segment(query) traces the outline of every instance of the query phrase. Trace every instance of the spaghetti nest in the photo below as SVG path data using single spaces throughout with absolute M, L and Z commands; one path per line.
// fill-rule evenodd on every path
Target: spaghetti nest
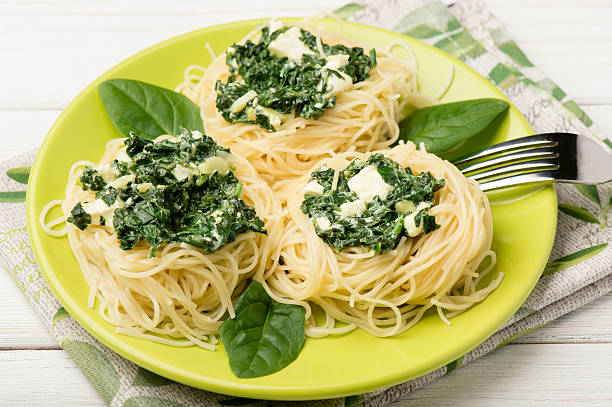
M 215 88 L 217 81 L 226 82 L 230 74 L 225 53 L 215 58 L 208 68 L 192 67 L 185 73 L 186 81 L 178 88 L 201 107 L 206 133 L 248 160 L 263 178 L 274 186 L 279 180 L 296 178 L 311 170 L 314 163 L 335 153 L 350 151 L 364 152 L 387 148 L 398 140 L 399 133 L 398 122 L 402 117 L 402 111 L 406 105 L 422 106 L 431 102 L 417 93 L 416 76 L 416 66 L 413 61 L 395 56 L 387 52 L 376 50 L 376 65 L 365 80 L 355 83 L 348 89 L 338 94 L 335 106 L 316 119 L 307 119 L 296 115 L 272 131 L 267 130 L 258 124 L 230 123 L 223 118 L 216 105 L 217 95 Z M 357 44 L 335 33 L 317 31 L 310 28 L 307 21 L 298 25 L 316 34 L 318 44 L 341 44 L 350 47 L 364 47 L 366 55 L 371 48 L 361 44 Z M 238 42 L 243 45 L 251 35 Z
M 287 214 L 283 217 L 284 231 L 280 249 L 281 263 L 266 271 L 265 282 L 277 301 L 297 303 L 307 308 L 307 335 L 319 337 L 360 327 L 377 336 L 390 336 L 404 332 L 419 321 L 427 309 L 436 307 L 441 318 L 448 323 L 447 317 L 452 317 L 485 298 L 501 282 L 502 274 L 484 288 L 477 288 L 478 283 L 495 264 L 495 253 L 490 250 L 493 230 L 491 214 L 487 198 L 475 182 L 467 179 L 451 164 L 408 143 L 390 149 L 378 151 L 416 174 L 429 171 L 437 178 L 443 178 L 446 185 L 435 194 L 435 204 L 429 211 L 440 227 L 429 234 L 411 238 L 403 236 L 395 249 L 382 254 L 351 248 L 339 252 L 331 248 L 318 236 L 312 223 L 300 209 L 308 176 L 302 176 L 294 187 L 285 187 L 281 192 L 287 205 Z M 337 170 L 345 168 L 354 157 L 366 161 L 368 154 L 350 152 L 319 162 Z M 325 316 L 324 321 L 317 324 L 313 316 L 313 304 L 322 309 Z M 481 262 L 488 263 L 484 270 L 477 270 Z M 344 326 L 336 326 L 336 322 L 342 322 Z
M 98 299 L 98 309 L 103 318 L 117 327 L 118 332 L 176 346 L 189 346 L 194 344 L 213 350 L 218 328 L 227 316 L 234 317 L 233 303 L 246 287 L 255 273 L 274 266 L 278 258 L 278 240 L 282 234 L 280 222 L 280 203 L 268 186 L 245 159 L 237 157 L 235 176 L 242 183 L 242 200 L 253 208 L 264 222 L 268 235 L 252 232 L 241 233 L 232 241 L 213 253 L 207 253 L 201 248 L 185 243 L 163 244 L 154 256 L 150 257 L 150 246 L 143 240 L 128 252 L 120 247 L 118 237 L 112 226 L 89 225 L 84 231 L 67 222 L 64 232 L 90 289 L 89 307 Z M 64 201 L 50 203 L 42 214 L 43 225 L 50 234 L 59 235 L 50 228 L 57 220 L 44 226 L 44 216 L 51 205 L 59 203 L 66 218 L 76 203 L 95 200 L 95 193 L 83 190 L 78 181 L 84 165 L 96 165 L 82 160 L 74 164 L 70 172 Z M 115 139 L 108 143 L 106 151 L 98 166 L 104 166 L 125 152 L 122 139 Z

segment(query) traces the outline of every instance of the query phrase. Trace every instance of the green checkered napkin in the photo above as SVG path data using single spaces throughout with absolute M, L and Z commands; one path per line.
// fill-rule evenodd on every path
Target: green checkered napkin
M 442 50 L 466 63 L 501 89 L 521 111 L 536 132 L 572 132 L 587 135 L 609 148 L 612 143 L 603 137 L 587 115 L 558 86 L 535 67 L 480 0 L 462 0 L 449 7 L 438 1 L 426 0 L 377 0 L 351 3 L 336 11 L 342 18 L 391 30 L 417 38 Z M 32 253 L 26 227 L 25 202 L 25 186 L 35 153 L 31 152 L 0 164 L 0 263 L 14 278 L 52 333 L 106 402 L 112 407 L 166 407 L 287 405 L 292 403 L 249 400 L 207 392 L 176 383 L 147 371 L 120 357 L 93 338 L 62 308 L 42 276 Z M 611 200 L 609 187 L 576 187 L 570 185 L 558 187 L 560 213 L 557 234 L 551 258 L 538 285 L 519 311 L 497 332 L 478 347 L 452 363 L 426 375 L 403 384 L 366 394 L 337 399 L 296 403 L 305 406 L 383 406 L 400 400 L 421 387 L 530 331 L 599 297 L 612 290 L 612 251 L 606 244 L 612 237 L 607 219 Z

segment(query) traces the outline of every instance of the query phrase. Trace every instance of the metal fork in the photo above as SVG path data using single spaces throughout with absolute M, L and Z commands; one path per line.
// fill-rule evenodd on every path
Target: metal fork
M 569 133 L 546 133 L 521 138 L 500 143 L 453 161 L 465 176 L 477 181 L 483 191 L 530 184 L 557 182 L 595 185 L 612 180 L 612 158 L 594 141 L 585 136 Z

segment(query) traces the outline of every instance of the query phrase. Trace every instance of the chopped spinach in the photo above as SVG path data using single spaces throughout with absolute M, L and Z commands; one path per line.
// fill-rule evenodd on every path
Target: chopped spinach
M 183 129 L 178 137 L 156 142 L 139 138 L 133 134 L 125 140 L 126 151 L 129 161 L 114 160 L 109 167 L 116 179 L 108 183 L 104 182 L 101 173 L 110 169 L 86 167 L 81 178 L 83 189 L 97 190 L 96 203 L 77 203 L 68 221 L 83 229 L 100 215 L 100 224 L 111 221 L 102 214 L 112 213 L 112 224 L 118 236 L 121 248 L 127 250 L 132 248 L 143 239 L 151 246 L 151 256 L 165 242 L 184 242 L 203 248 L 208 254 L 235 240 L 237 235 L 250 230 L 266 234 L 263 221 L 257 217 L 254 209 L 240 199 L 242 187 L 227 160 L 230 156 L 229 150 L 217 145 L 213 139 L 196 132 L 192 132 Z M 117 184 L 122 177 L 128 177 L 128 182 Z
M 326 110 L 335 106 L 336 96 L 343 82 L 350 85 L 365 80 L 376 63 L 376 54 L 373 48 L 368 55 L 359 47 L 350 48 L 343 45 L 334 45 L 322 44 L 324 55 L 320 54 L 316 42 L 316 37 L 306 30 L 293 26 L 271 30 L 269 26 L 262 29 L 259 41 L 255 43 L 248 39 L 244 45 L 234 44 L 226 51 L 226 63 L 229 68 L 230 74 L 225 84 L 217 80 L 215 88 L 217 92 L 216 105 L 219 112 L 228 122 L 258 124 L 271 132 L 288 118 L 298 115 L 308 119 L 318 119 Z M 293 41 L 284 41 L 278 47 L 285 46 L 290 54 L 301 47 L 304 52 L 292 57 L 280 55 L 272 43 L 281 36 Z M 234 103 L 241 98 L 243 103 Z
M 402 236 L 414 237 L 422 233 L 428 233 L 439 227 L 435 221 L 435 217 L 428 213 L 428 208 L 432 206 L 434 201 L 434 193 L 443 187 L 445 183 L 444 179 L 437 180 L 428 171 L 414 175 L 410 168 L 403 168 L 397 163 L 381 154 L 373 154 L 365 162 L 355 158 L 343 171 L 339 171 L 336 189 L 332 190 L 334 170 L 325 166 L 314 171 L 305 190 L 305 196 L 301 206 L 302 212 L 307 215 L 314 225 L 316 233 L 330 246 L 340 251 L 348 247 L 365 247 L 377 253 L 383 253 L 395 248 Z M 368 184 L 362 184 L 361 190 L 350 180 L 365 169 L 375 171 L 374 178 L 370 178 Z M 367 202 L 359 196 L 374 190 L 376 178 L 385 189 L 384 196 L 375 195 Z
M 81 203 L 79 201 L 71 211 L 71 216 L 65 221 L 72 223 L 81 230 L 85 230 L 85 229 L 91 222 L 91 215 L 85 212 Z
M 106 184 L 102 176 L 98 174 L 96 170 L 89 166 L 87 166 L 84 170 L 80 178 L 81 183 L 84 191 L 85 190 L 100 191 Z

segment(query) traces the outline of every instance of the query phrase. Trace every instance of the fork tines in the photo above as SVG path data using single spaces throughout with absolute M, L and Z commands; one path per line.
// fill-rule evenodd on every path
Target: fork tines
M 454 163 L 467 177 L 478 181 L 484 191 L 512 185 L 518 185 L 542 181 L 549 181 L 555 178 L 554 172 L 560 168 L 559 157 L 559 150 L 560 146 L 558 133 L 551 133 L 525 137 L 501 143 L 454 161 Z

